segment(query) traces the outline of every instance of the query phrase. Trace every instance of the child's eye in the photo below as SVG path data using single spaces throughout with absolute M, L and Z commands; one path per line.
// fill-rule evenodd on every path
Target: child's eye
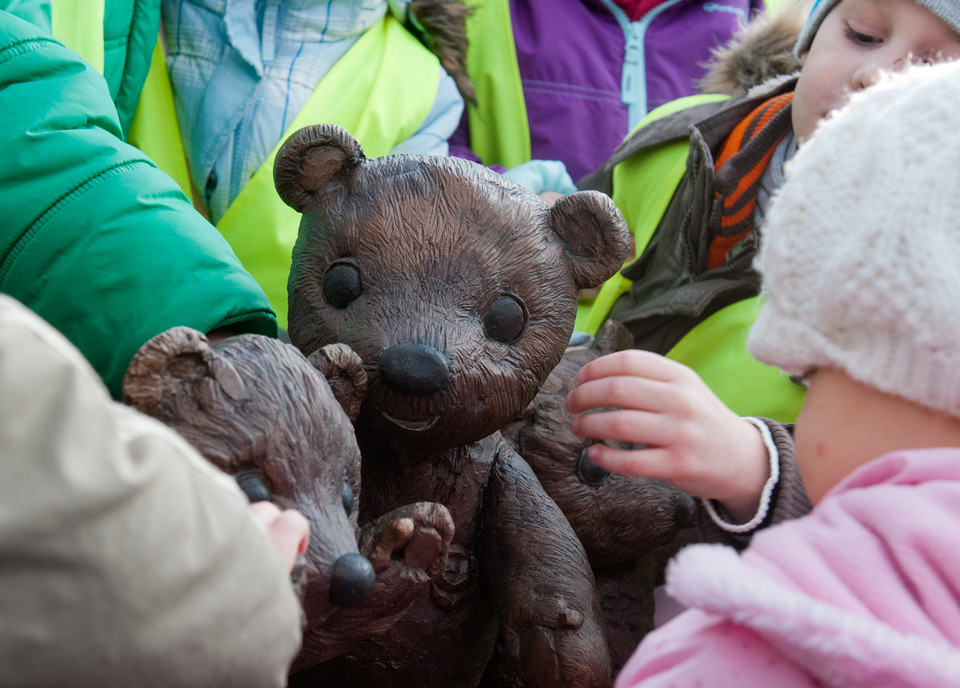
M 880 37 L 875 36 L 858 31 L 848 25 L 845 29 L 845 34 L 848 39 L 859 45 L 871 45 L 883 42 Z

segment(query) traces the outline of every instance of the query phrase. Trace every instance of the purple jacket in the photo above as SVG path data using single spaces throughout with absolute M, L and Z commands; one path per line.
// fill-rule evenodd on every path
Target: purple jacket
M 617 679 L 617 688 L 684 686 L 810 688 L 814 686 L 947 688 L 960 685 L 960 502 L 960 448 L 939 448 L 890 453 L 857 469 L 832 490 L 809 515 L 758 532 L 742 556 L 721 545 L 694 545 L 680 552 L 667 570 L 667 591 L 689 610 L 646 637 Z
M 765 6 L 762 0 L 665 0 L 633 23 L 613 0 L 509 0 L 516 51 L 530 129 L 532 158 L 563 161 L 574 181 L 597 168 L 647 112 L 666 102 L 695 93 L 697 80 L 702 77 L 711 49 L 726 42 L 746 20 Z M 463 156 L 470 143 L 466 115 L 450 142 L 452 151 Z M 490 125 L 501 127 L 512 124 L 499 122 Z

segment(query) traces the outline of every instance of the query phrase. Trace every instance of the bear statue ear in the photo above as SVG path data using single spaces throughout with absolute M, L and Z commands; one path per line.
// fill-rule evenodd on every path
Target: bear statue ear
M 274 168 L 274 179 L 276 188 L 283 201 L 298 212 L 303 212 L 311 199 L 319 197 L 341 183 L 349 172 L 362 162 L 365 158 L 360 144 L 349 132 L 334 124 L 320 124 L 305 127 L 292 134 L 283 144 L 275 159 Z
M 184 384 L 195 384 L 207 377 L 214 375 L 231 397 L 242 392 L 243 385 L 233 368 L 217 365 L 213 351 L 206 336 L 197 330 L 182 326 L 172 328 L 157 335 L 144 344 L 133 358 L 125 375 L 122 387 L 123 402 L 149 415 L 156 415 L 154 411 L 166 396 L 175 395 Z
M 367 379 L 360 356 L 344 343 L 329 344 L 311 353 L 307 358 L 326 378 L 337 400 L 352 422 L 356 420 L 366 391 Z
M 629 252 L 630 234 L 622 215 L 609 196 L 598 191 L 581 191 L 560 198 L 551 209 L 552 228 L 564 241 L 576 285 L 579 289 L 596 287 L 615 274 L 622 266 Z
M 604 324 L 594 343 L 594 347 L 598 350 L 601 355 L 605 355 L 619 351 L 626 350 L 634 348 L 634 338 L 630 331 L 623 323 L 614 320 L 608 319 Z

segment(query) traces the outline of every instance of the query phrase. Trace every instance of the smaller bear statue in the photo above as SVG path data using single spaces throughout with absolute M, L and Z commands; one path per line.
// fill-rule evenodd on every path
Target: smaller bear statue
M 633 338 L 624 325 L 609 320 L 591 347 L 569 347 L 531 404 L 501 431 L 532 467 L 545 490 L 563 511 L 587 552 L 600 592 L 613 673 L 617 673 L 642 639 L 654 626 L 655 588 L 662 583 L 664 560 L 679 537 L 699 522 L 698 505 L 692 497 L 661 480 L 629 477 L 608 472 L 591 462 L 586 451 L 594 441 L 578 438 L 572 431 L 572 415 L 565 408 L 565 398 L 576 386 L 576 374 L 583 366 L 602 355 L 633 347 Z
M 366 636 L 384 632 L 444 567 L 453 532 L 451 516 L 443 505 L 425 502 L 403 505 L 358 532 L 358 500 L 360 496 L 360 453 L 352 427 L 367 381 L 359 357 L 345 345 L 326 346 L 306 358 L 292 345 L 261 335 L 239 335 L 212 345 L 204 334 L 186 327 L 175 327 L 154 337 L 139 350 L 128 369 L 123 386 L 123 402 L 170 425 L 217 467 L 233 476 L 251 501 L 270 500 L 282 509 L 293 507 L 305 515 L 312 529 L 304 563 L 295 568 L 305 612 L 303 646 L 291 669 L 295 671 L 340 655 Z
M 279 151 L 274 168 L 277 191 L 302 217 L 288 284 L 290 340 L 307 355 L 333 343 L 345 343 L 360 355 L 369 381 L 355 426 L 362 457 L 361 522 L 373 520 L 407 502 L 439 502 L 448 508 L 456 526 L 445 570 L 386 633 L 364 640 L 339 658 L 292 677 L 293 686 L 340 685 L 383 688 L 509 686 L 580 688 L 610 685 L 609 658 L 595 582 L 585 552 L 562 512 L 545 492 L 528 464 L 502 437 L 498 429 L 527 406 L 562 355 L 572 333 L 579 289 L 598 285 L 618 271 L 629 249 L 629 232 L 613 201 L 600 192 L 580 192 L 563 197 L 550 207 L 536 195 L 479 164 L 444 156 L 392 155 L 368 160 L 351 134 L 333 125 L 316 125 L 295 132 Z

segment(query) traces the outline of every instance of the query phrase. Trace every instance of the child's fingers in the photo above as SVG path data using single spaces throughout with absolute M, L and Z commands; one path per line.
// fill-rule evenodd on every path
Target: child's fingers
M 288 571 L 292 570 L 297 554 L 304 554 L 309 543 L 309 523 L 301 513 L 292 509 L 288 509 L 281 512 L 278 507 L 270 502 L 258 502 L 248 505 L 252 515 L 266 527 L 268 536 L 278 553 L 284 565 Z
M 573 419 L 572 428 L 574 433 L 581 438 L 630 442 L 655 446 L 665 446 L 672 443 L 674 430 L 668 419 L 660 414 L 641 411 L 618 409 L 584 414 Z
M 631 450 L 619 449 L 600 444 L 590 446 L 589 454 L 591 461 L 606 470 L 620 474 L 635 477 L 658 478 L 672 483 L 676 476 L 676 469 L 675 462 L 671 454 L 665 450 L 657 447 Z
M 722 490 L 728 482 L 727 478 L 703 467 L 696 468 L 679 459 L 674 451 L 667 447 L 653 447 L 629 450 L 597 444 L 589 448 L 589 457 L 595 464 L 606 470 L 633 477 L 654 478 L 661 479 L 694 496 L 712 498 Z
M 626 409 L 654 412 L 663 412 L 666 400 L 671 393 L 669 384 L 657 380 L 633 376 L 611 376 L 582 383 L 573 389 L 566 398 L 565 407 L 570 413 L 580 413 L 591 409 L 616 407 Z
M 578 372 L 576 377 L 580 383 L 612 376 L 633 376 L 666 382 L 674 379 L 683 366 L 658 354 L 638 349 L 632 349 L 612 353 L 593 360 L 582 367 Z
M 287 571 L 291 571 L 295 563 L 298 554 L 305 554 L 309 543 L 309 524 L 304 516 L 297 511 L 289 509 L 282 512 L 270 527 L 270 536 L 276 548 Z
M 271 533 L 275 536 L 274 541 L 292 549 L 297 553 L 305 554 L 309 539 L 310 528 L 308 520 L 298 511 L 293 509 L 285 509 L 271 525 Z

